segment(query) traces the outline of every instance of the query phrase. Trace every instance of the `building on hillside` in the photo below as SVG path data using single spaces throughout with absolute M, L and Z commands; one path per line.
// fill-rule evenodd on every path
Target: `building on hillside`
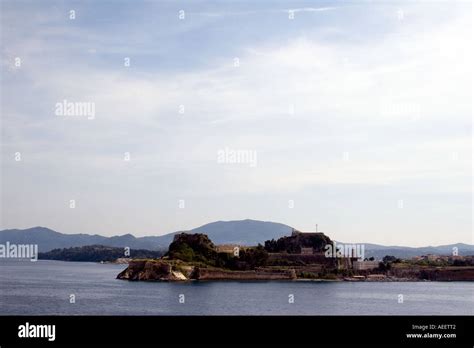
M 242 247 L 240 245 L 234 244 L 223 244 L 221 245 L 217 245 L 216 247 L 216 251 L 219 253 L 238 254 L 239 250 L 241 250 Z
M 302 235 L 307 236 L 324 236 L 324 233 L 322 232 L 303 232 L 293 229 L 291 235 L 294 236 Z
M 422 255 L 422 258 L 425 260 L 432 261 L 436 261 L 439 257 L 440 256 L 432 254 L 428 254 L 426 255 Z
M 462 260 L 469 259 L 469 256 L 465 257 L 460 255 L 450 255 L 452 256 L 447 256 L 448 260 L 449 261 Z M 472 256 L 471 257 L 472 259 Z
M 379 267 L 379 262 L 377 261 L 354 261 L 352 264 L 353 269 L 356 270 L 370 270 L 375 269 Z

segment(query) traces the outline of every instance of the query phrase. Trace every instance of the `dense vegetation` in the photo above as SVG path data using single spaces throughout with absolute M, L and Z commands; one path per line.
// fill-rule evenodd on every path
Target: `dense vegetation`
M 331 244 L 332 242 L 330 238 L 322 234 L 310 235 L 303 234 L 299 234 L 294 236 L 287 236 L 280 238 L 276 241 L 273 239 L 265 242 L 265 250 L 272 253 L 283 252 L 292 253 L 296 254 L 301 252 L 301 247 L 312 247 L 315 251 L 319 252 L 324 251 L 324 247 L 328 244 Z
M 219 253 L 219 261 L 218 266 L 235 270 L 249 270 L 264 266 L 267 264 L 268 257 L 268 253 L 260 243 L 257 247 L 247 248 L 240 250 L 238 258 L 231 254 L 223 253 Z
M 203 263 L 207 265 L 237 270 L 245 270 L 252 269 L 265 265 L 269 255 L 262 245 L 252 248 L 247 248 L 239 250 L 239 256 L 235 256 L 230 253 L 217 252 L 214 245 L 207 235 L 203 234 L 191 234 L 181 233 L 175 237 L 174 241 L 170 245 L 167 255 L 170 259 L 178 259 L 186 262 Z
M 39 259 L 70 261 L 98 262 L 102 261 L 107 262 L 114 261 L 119 258 L 157 258 L 163 255 L 163 251 L 154 251 L 139 249 L 130 249 L 130 254 L 128 257 L 125 253 L 125 248 L 111 247 L 99 245 L 91 245 L 89 246 L 75 247 L 60 249 L 54 249 L 48 252 L 39 253 Z
M 382 260 L 384 264 L 393 263 L 400 263 L 401 261 L 402 260 L 394 256 L 388 255 L 386 255 Z
M 217 260 L 218 254 L 212 241 L 204 234 L 192 234 L 183 233 L 176 235 L 173 241 L 170 245 L 167 255 L 171 259 L 179 259 L 188 262 L 202 262 L 208 264 L 213 264 Z

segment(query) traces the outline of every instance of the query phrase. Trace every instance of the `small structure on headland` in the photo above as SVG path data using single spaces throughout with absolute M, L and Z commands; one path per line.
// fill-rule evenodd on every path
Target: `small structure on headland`
M 240 245 L 236 244 L 222 244 L 220 245 L 216 245 L 216 251 L 220 253 L 223 253 L 234 254 L 236 250 L 240 250 L 242 248 Z
M 302 235 L 307 236 L 324 236 L 324 233 L 322 232 L 305 232 L 299 231 L 293 228 L 291 236 L 298 236 Z
M 357 271 L 364 270 L 371 270 L 375 269 L 379 267 L 379 261 L 353 261 L 352 264 L 353 269 Z

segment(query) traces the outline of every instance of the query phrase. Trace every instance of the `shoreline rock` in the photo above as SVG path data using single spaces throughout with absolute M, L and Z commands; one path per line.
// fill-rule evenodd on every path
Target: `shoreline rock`
M 136 281 L 142 280 L 147 281 L 175 281 L 198 280 L 297 280 L 295 269 L 284 269 L 280 270 L 260 268 L 254 270 L 242 271 L 237 271 L 215 268 L 180 266 L 173 265 L 163 260 L 133 260 L 129 262 L 128 267 L 117 275 L 117 279 Z
M 180 281 L 189 279 L 180 271 L 173 271 L 172 266 L 168 263 L 158 260 L 141 260 L 137 261 L 130 261 L 128 267 L 117 275 L 117 279 L 122 279 L 135 281 L 140 280 L 150 280 L 173 281 Z
M 377 282 L 409 282 L 432 281 L 472 281 L 474 278 L 474 268 L 462 268 L 453 270 L 449 269 L 434 269 L 412 270 L 409 272 L 394 272 L 388 275 L 382 274 L 371 274 L 365 276 L 339 277 L 332 279 L 298 277 L 294 268 L 267 268 L 261 267 L 253 270 L 237 271 L 220 268 L 193 266 L 183 263 L 174 263 L 167 260 L 160 259 L 158 260 L 130 260 L 128 267 L 117 275 L 117 279 L 136 281 L 184 281 L 195 280 L 212 281 L 239 280 L 237 281 L 274 280 L 322 281 Z

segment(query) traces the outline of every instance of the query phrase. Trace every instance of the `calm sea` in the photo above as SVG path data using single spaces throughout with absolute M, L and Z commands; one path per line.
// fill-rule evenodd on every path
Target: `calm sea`
M 121 265 L 52 261 L 39 261 L 35 263 L 26 261 L 0 261 L 0 314 L 23 315 L 211 315 L 367 315 L 375 314 L 384 315 L 447 315 L 474 315 L 474 282 L 287 282 L 191 282 L 177 283 L 155 282 L 131 282 L 115 279 L 116 275 L 127 266 Z M 71 294 L 75 296 L 75 303 L 70 303 Z

